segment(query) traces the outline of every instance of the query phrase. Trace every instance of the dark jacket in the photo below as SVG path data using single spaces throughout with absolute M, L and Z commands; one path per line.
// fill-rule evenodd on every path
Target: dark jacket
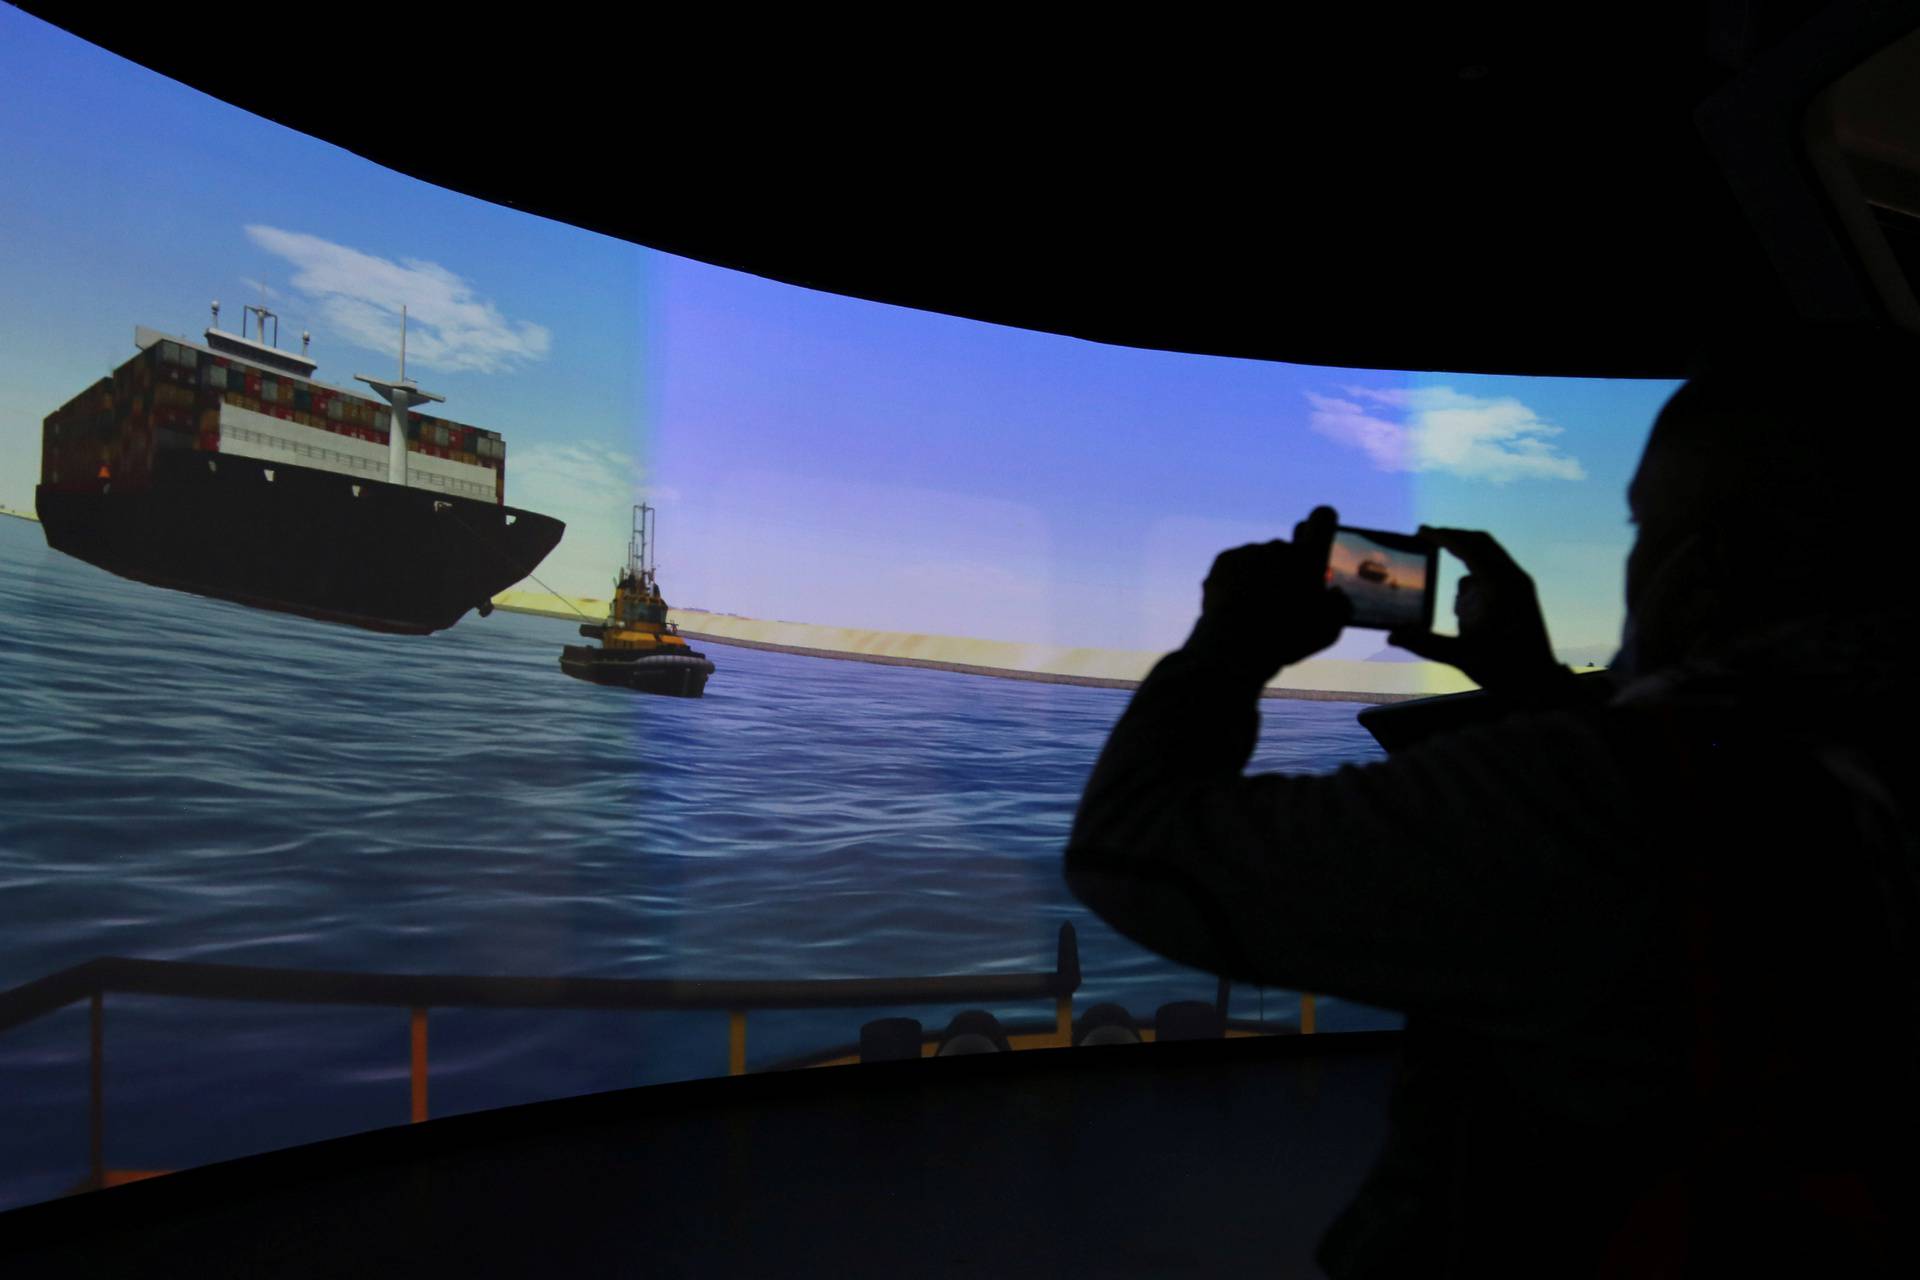
M 1794 1248 L 1832 1264 L 1834 1218 L 1774 1211 L 1770 1231 L 1747 1228 L 1754 1203 L 1803 1198 L 1802 1166 L 1840 1169 L 1845 1215 L 1885 1216 L 1891 1129 L 1904 1126 L 1914 1008 L 1879 859 L 1902 838 L 1862 835 L 1860 798 L 1815 747 L 1847 733 L 1753 717 L 1752 682 L 1718 673 L 1642 683 L 1612 706 L 1538 705 L 1410 747 L 1383 762 L 1319 777 L 1242 776 L 1257 733 L 1257 699 L 1190 650 L 1164 658 L 1134 697 L 1091 776 L 1066 859 L 1070 888 L 1113 927 L 1167 957 L 1246 981 L 1334 995 L 1409 1015 L 1388 1141 L 1359 1197 L 1323 1240 L 1320 1261 L 1335 1276 L 1648 1273 L 1648 1256 L 1689 1257 L 1697 1274 L 1752 1253 L 1773 1265 Z M 1726 1189 L 1733 1166 L 1753 1170 L 1754 1187 Z M 1869 1225 L 1863 1250 L 1885 1251 Z M 1852 1171 L 1871 1165 L 1865 1192 Z

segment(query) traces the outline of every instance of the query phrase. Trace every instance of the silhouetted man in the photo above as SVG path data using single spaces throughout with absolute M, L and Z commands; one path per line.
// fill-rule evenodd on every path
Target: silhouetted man
M 1410 745 L 1383 762 L 1322 777 L 1242 776 L 1257 734 L 1259 690 L 1280 669 L 1333 643 L 1349 610 L 1322 578 L 1336 514 L 1318 509 L 1285 541 L 1227 551 L 1212 566 L 1193 636 L 1143 682 L 1091 775 L 1066 859 L 1068 884 L 1099 916 L 1158 953 L 1241 980 L 1331 994 L 1409 1015 L 1387 1144 L 1359 1196 L 1322 1242 L 1319 1260 L 1333 1276 L 1917 1274 L 1905 1220 L 1920 1211 L 1911 1173 L 1917 1073 L 1913 835 L 1901 749 L 1915 722 L 1908 666 L 1920 565 L 1905 491 L 1913 484 L 1911 351 L 1902 341 L 1861 337 L 1747 351 L 1686 384 L 1660 415 L 1628 497 L 1639 530 L 1627 570 L 1628 619 L 1610 701 L 1591 699 L 1553 658 L 1530 580 L 1485 533 L 1427 531 L 1465 561 L 1458 638 L 1395 634 L 1396 644 L 1460 667 L 1490 692 L 1482 721 Z

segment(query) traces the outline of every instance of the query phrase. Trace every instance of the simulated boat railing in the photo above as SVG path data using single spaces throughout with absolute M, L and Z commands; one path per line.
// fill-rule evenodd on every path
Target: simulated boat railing
M 384 1006 L 410 1010 L 410 1120 L 417 1123 L 428 1119 L 428 1012 L 435 1008 L 637 1011 L 727 1011 L 729 1027 L 729 1075 L 745 1073 L 748 1013 L 771 1010 L 1008 1004 L 1052 1000 L 1057 1034 L 1070 1043 L 1073 995 L 1082 983 L 1076 937 L 1072 924 L 1061 925 L 1053 972 L 870 979 L 751 980 L 546 978 L 393 974 L 305 970 L 112 957 L 98 958 L 0 993 L 0 1034 L 85 1000 L 90 1008 L 89 1189 L 137 1179 L 146 1173 L 108 1170 L 104 1157 L 105 996 L 115 994 L 309 1005 Z
M 746 1072 L 747 1016 L 754 1011 L 995 1005 L 1052 1000 L 1055 1026 L 1043 1042 L 1063 1046 L 1073 1044 L 1073 997 L 1082 981 L 1074 926 L 1062 923 L 1058 932 L 1056 966 L 1051 972 L 868 979 L 754 980 L 563 978 L 427 975 L 306 970 L 113 957 L 98 958 L 0 993 L 0 1034 L 86 1000 L 90 1009 L 89 1177 L 77 1190 L 96 1189 L 160 1173 L 109 1169 L 105 1159 L 105 996 L 114 994 L 308 1005 L 385 1006 L 410 1011 L 410 1121 L 417 1124 L 428 1119 L 428 1012 L 435 1008 L 636 1011 L 727 1011 L 729 1075 Z M 1301 996 L 1299 1032 L 1314 1031 L 1314 997 Z

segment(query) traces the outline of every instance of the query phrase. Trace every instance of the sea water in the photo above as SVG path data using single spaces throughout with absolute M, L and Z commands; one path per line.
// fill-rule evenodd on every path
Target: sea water
M 651 697 L 567 679 L 556 665 L 577 624 L 501 612 L 426 638 L 379 635 L 134 584 L 47 549 L 37 524 L 0 517 L 0 990 L 104 955 L 359 971 L 548 976 L 727 978 L 873 977 L 1051 971 L 1059 924 L 1076 925 L 1085 980 L 1075 1002 L 1119 1001 L 1143 1019 L 1169 999 L 1213 999 L 1214 979 L 1151 955 L 1090 917 L 1063 887 L 1059 859 L 1078 793 L 1128 694 L 700 644 L 718 666 L 702 700 Z M 106 1159 L 114 1169 L 178 1168 L 407 1120 L 407 1012 L 108 995 L 105 1008 Z M 726 1072 L 725 1014 L 434 1010 L 429 1021 L 433 1115 Z M 0 1208 L 57 1195 L 87 1171 L 88 1016 L 84 1003 L 0 1035 Z M 1254 768 L 1321 771 L 1379 755 L 1349 704 L 1267 701 Z M 756 1013 L 748 1024 L 749 1067 L 856 1038 L 860 1023 L 886 1010 Z M 1322 1028 L 1394 1025 L 1386 1014 L 1325 1001 Z M 1291 1015 L 1292 996 L 1235 989 L 1235 1014 Z M 996 1007 L 1003 1020 L 1050 1019 L 1050 1007 Z M 954 1011 L 899 1009 L 938 1026 Z

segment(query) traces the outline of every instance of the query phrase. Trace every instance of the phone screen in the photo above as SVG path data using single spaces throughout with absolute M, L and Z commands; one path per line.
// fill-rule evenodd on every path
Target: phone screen
M 1344 592 L 1354 605 L 1350 626 L 1388 630 L 1401 629 L 1430 630 L 1434 611 L 1437 547 L 1415 536 L 1343 527 L 1336 531 L 1327 566 L 1327 584 Z

